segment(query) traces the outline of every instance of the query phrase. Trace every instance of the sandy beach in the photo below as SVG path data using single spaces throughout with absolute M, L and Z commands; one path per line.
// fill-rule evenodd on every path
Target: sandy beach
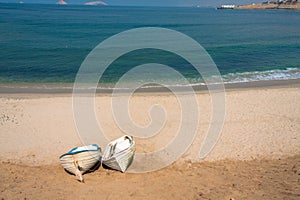
M 168 167 L 158 171 L 144 174 L 121 173 L 101 168 L 95 172 L 85 175 L 86 184 L 78 183 L 73 176 L 67 174 L 59 164 L 58 157 L 72 148 L 82 144 L 75 127 L 72 110 L 72 94 L 0 94 L 0 123 L 1 130 L 0 134 L 1 158 L 0 176 L 2 180 L 0 186 L 1 191 L 0 196 L 4 199 L 35 199 L 39 198 L 54 199 L 115 199 L 119 198 L 126 199 L 138 198 L 147 199 L 268 199 L 274 198 L 287 199 L 298 199 L 300 195 L 300 134 L 300 84 L 294 84 L 289 86 L 231 89 L 226 91 L 226 117 L 219 141 L 211 153 L 203 160 L 199 160 L 199 150 L 210 123 L 211 110 L 209 93 L 203 92 L 198 92 L 197 97 L 201 111 L 199 126 L 196 139 L 186 153 L 179 160 Z M 161 148 L 167 143 L 178 128 L 180 109 L 175 96 L 169 93 L 140 93 L 133 96 L 130 103 L 130 112 L 135 123 L 145 127 L 151 120 L 148 114 L 148 109 L 154 104 L 162 105 L 168 114 L 167 120 L 159 135 L 147 140 L 136 139 L 137 147 L 137 152 L 147 152 Z M 107 94 L 98 94 L 96 98 L 95 111 L 103 131 L 111 139 L 123 135 L 114 122 L 110 105 L 111 97 Z

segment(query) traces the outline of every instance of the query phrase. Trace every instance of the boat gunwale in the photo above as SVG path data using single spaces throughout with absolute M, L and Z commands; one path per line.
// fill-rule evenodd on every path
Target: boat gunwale
M 85 152 L 98 152 L 99 150 L 99 154 L 101 152 L 101 148 L 96 144 L 91 144 L 93 145 L 86 145 L 89 146 L 94 146 L 98 148 L 95 150 L 87 150 L 87 149 L 75 152 L 72 152 L 78 148 L 79 148 L 81 147 L 76 147 L 72 149 L 68 152 L 64 154 L 63 154 L 58 158 L 60 159 L 65 156 L 70 155 L 74 155 Z
M 114 154 L 112 154 L 114 155 L 106 158 L 104 153 L 103 155 L 102 158 L 102 161 L 107 161 L 113 158 L 115 158 L 119 156 L 120 155 L 125 154 L 123 153 L 128 153 L 128 149 L 129 150 L 133 149 L 131 148 L 134 147 L 135 143 L 134 140 L 129 147 L 121 151 Z
M 127 151 L 129 151 L 133 148 L 135 148 L 135 142 L 132 137 L 133 136 L 125 135 L 109 143 L 107 147 L 108 147 L 109 145 L 111 149 L 112 147 L 116 142 L 117 144 L 119 140 L 120 141 L 124 138 L 128 137 L 128 138 L 130 141 L 130 145 L 126 148 L 116 153 L 115 153 L 111 156 L 110 157 L 108 152 L 106 148 L 102 156 L 102 162 L 109 161 L 109 160 L 117 157 L 123 154 L 125 154 L 130 153 Z M 109 155 L 105 155 L 107 154 L 108 154 Z

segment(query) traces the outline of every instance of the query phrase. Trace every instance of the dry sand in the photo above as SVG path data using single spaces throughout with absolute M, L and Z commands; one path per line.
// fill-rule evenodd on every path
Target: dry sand
M 227 161 L 206 162 L 190 164 L 189 162 L 181 166 L 173 165 L 160 171 L 144 174 L 124 174 L 102 168 L 96 172 L 84 175 L 86 181 L 84 184 L 76 181 L 74 176 L 67 175 L 59 165 L 38 167 L 31 167 L 6 163 L 1 163 L 0 173 L 1 175 L 1 181 L 0 185 L 1 197 L 5 199 L 116 199 L 223 199 L 227 200 L 232 199 L 299 199 L 300 195 L 300 156 L 277 160 Z
M 0 176 L 2 180 L 0 186 L 0 197 L 7 199 L 19 199 L 23 198 L 32 199 L 42 198 L 55 199 L 100 199 L 133 198 L 164 199 L 168 198 L 183 199 L 247 199 L 268 199 L 272 198 L 299 199 L 300 195 L 300 173 L 299 168 L 300 156 L 300 88 L 298 84 L 288 87 L 280 87 L 253 89 L 242 89 L 227 91 L 226 96 L 226 119 L 219 141 L 211 153 L 203 160 L 199 160 L 198 156 L 200 147 L 209 125 L 211 113 L 209 95 L 205 93 L 196 94 L 201 109 L 199 127 L 196 140 L 182 158 L 171 166 L 160 171 L 143 174 L 125 174 L 101 168 L 96 172 L 85 175 L 85 185 L 75 181 L 75 177 L 65 173 L 59 165 L 58 157 L 73 147 L 82 144 L 77 134 L 72 111 L 72 99 L 70 95 L 14 94 L 1 94 L 0 101 L 0 136 L 1 158 Z M 146 152 L 161 148 L 172 138 L 172 133 L 177 131 L 180 121 L 180 110 L 176 99 L 173 95 L 166 93 L 158 94 L 137 94 L 131 100 L 130 108 L 132 119 L 142 127 L 152 122 L 147 112 L 151 105 L 158 104 L 163 105 L 168 115 L 166 123 L 159 135 L 147 140 L 137 139 L 137 152 Z M 111 140 L 120 135 L 120 131 L 113 121 L 110 103 L 111 97 L 104 94 L 97 96 L 95 109 L 103 130 Z

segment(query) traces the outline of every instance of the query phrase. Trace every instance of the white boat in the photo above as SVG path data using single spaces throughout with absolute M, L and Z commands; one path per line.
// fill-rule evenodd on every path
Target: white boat
M 105 150 L 105 151 L 102 158 L 102 163 L 107 166 L 113 169 L 123 172 L 125 172 L 132 162 L 134 156 L 135 150 L 135 142 L 134 142 L 132 137 L 127 135 L 124 136 L 109 143 Z
M 75 175 L 79 181 L 83 182 L 83 178 L 82 175 L 86 172 L 90 170 L 94 167 L 99 163 L 101 163 L 101 157 L 100 152 L 101 154 L 101 149 L 98 145 L 94 144 L 91 144 L 91 145 L 79 147 L 76 147 L 72 149 L 68 152 L 60 156 L 60 161 L 65 170 Z

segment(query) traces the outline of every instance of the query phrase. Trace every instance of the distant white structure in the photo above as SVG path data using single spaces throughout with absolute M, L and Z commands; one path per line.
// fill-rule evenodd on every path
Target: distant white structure
M 93 2 L 88 2 L 84 4 L 87 5 L 94 5 L 95 6 L 100 5 L 104 6 L 108 5 L 108 4 L 102 1 L 91 1 Z
M 66 3 L 64 0 L 60 0 L 55 4 L 63 5 L 67 5 L 67 1 Z
M 233 9 L 237 6 L 235 5 L 222 5 L 218 8 L 221 9 Z

